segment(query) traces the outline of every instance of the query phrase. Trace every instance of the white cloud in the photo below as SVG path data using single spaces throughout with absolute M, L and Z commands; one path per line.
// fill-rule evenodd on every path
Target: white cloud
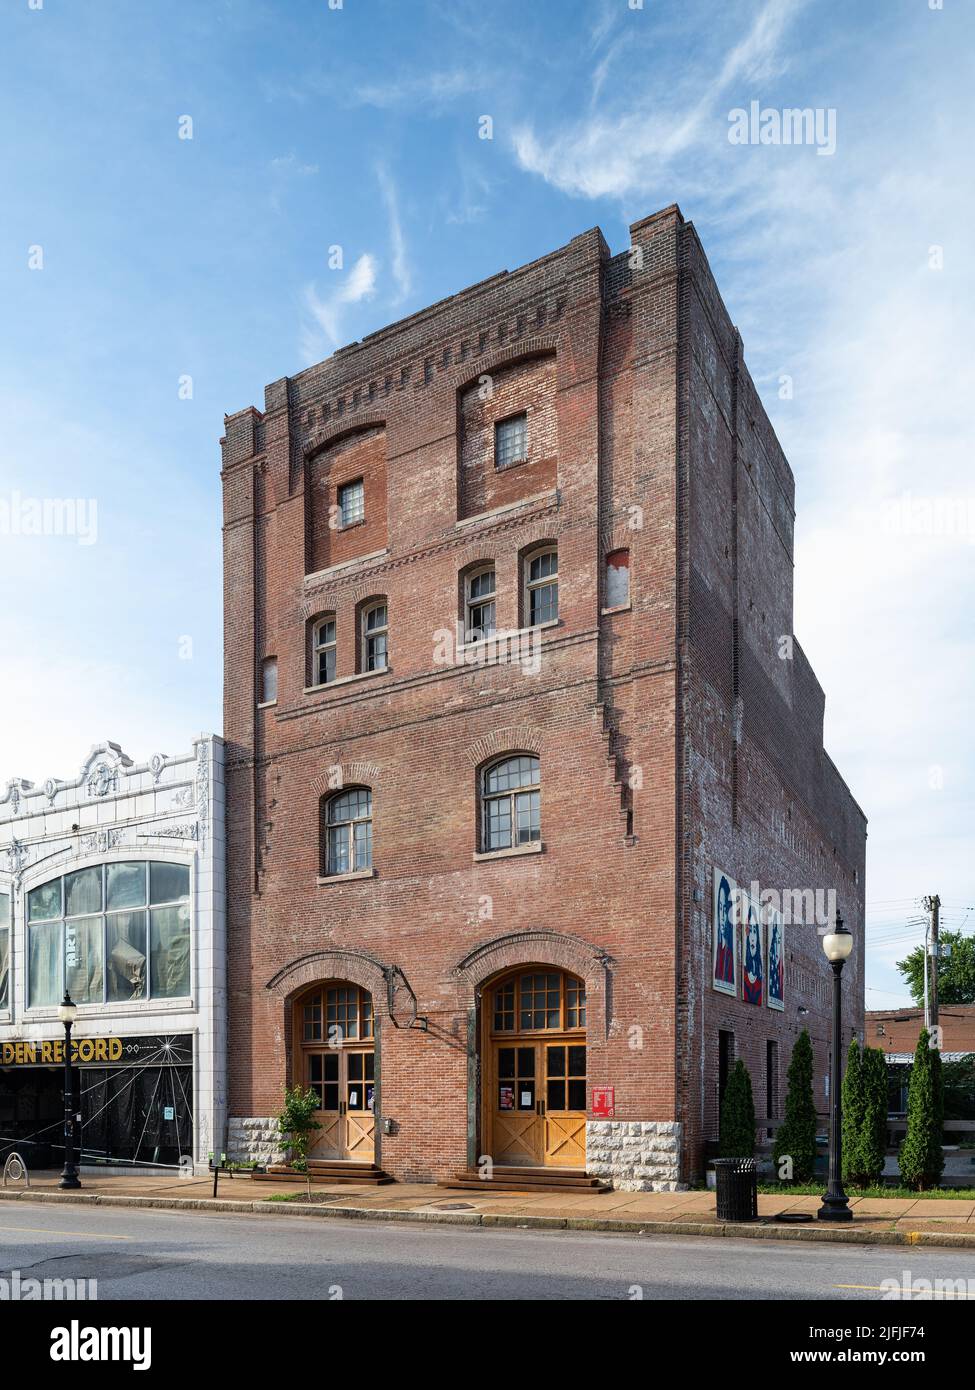
M 350 271 L 338 270 L 330 272 L 338 282 L 335 288 L 323 295 L 319 293 L 315 283 L 308 284 L 304 289 L 303 302 L 306 318 L 302 332 L 302 352 L 308 362 L 316 361 L 341 344 L 346 308 L 373 296 L 376 292 L 377 264 L 373 255 L 367 252 L 359 256 Z
M 400 304 L 410 293 L 412 286 L 412 278 L 407 256 L 405 241 L 401 224 L 396 186 L 384 165 L 378 165 L 377 175 L 389 219 L 389 233 L 393 276 L 397 286 L 397 295 L 392 302 L 394 306 Z

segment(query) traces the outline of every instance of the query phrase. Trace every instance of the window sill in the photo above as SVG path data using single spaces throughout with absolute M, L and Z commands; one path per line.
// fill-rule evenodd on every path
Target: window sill
M 632 603 L 628 603 L 609 607 L 604 607 L 600 610 L 602 616 L 631 611 L 632 607 Z
M 550 502 L 558 497 L 558 489 L 554 488 L 540 493 L 492 508 L 486 511 L 456 520 L 454 524 L 455 529 L 465 528 L 510 513 L 529 508 L 534 504 Z
M 392 673 L 392 668 L 388 665 L 380 669 L 364 672 L 359 672 L 321 684 L 304 687 L 303 694 L 320 694 L 342 686 L 367 679 Z
M 535 626 L 509 630 L 497 630 L 491 637 L 459 643 L 457 653 L 478 653 L 485 649 L 506 647 L 513 643 L 517 644 L 524 638 L 535 632 L 545 631 L 559 626 L 561 621 L 557 618 Z
M 376 874 L 375 868 L 368 869 L 355 871 L 339 874 L 335 874 L 323 876 L 318 875 L 316 883 L 321 886 L 342 882 L 373 878 Z
M 351 530 L 357 527 L 365 525 L 367 518 L 364 516 L 355 520 L 345 523 L 341 523 L 336 529 L 338 533 L 343 533 Z
M 120 1001 L 78 1005 L 78 1019 L 104 1019 L 107 1025 L 111 1024 L 112 1019 L 150 1017 L 170 1012 L 190 1013 L 198 1011 L 193 997 L 181 996 L 170 999 L 161 998 L 137 1001 Z M 25 1021 L 38 1022 L 59 1022 L 57 1006 L 37 1006 L 24 1008 L 23 1015 Z
M 278 704 L 277 699 L 274 700 L 257 702 L 256 709 L 262 710 L 274 707 Z
M 485 852 L 475 852 L 472 859 L 475 863 L 526 856 L 540 853 L 544 851 L 544 842 L 537 841 L 529 844 L 505 849 Z

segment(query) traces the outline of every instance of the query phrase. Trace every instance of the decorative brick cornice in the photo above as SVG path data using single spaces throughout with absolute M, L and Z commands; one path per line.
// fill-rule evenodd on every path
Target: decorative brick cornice
M 538 727 L 527 725 L 517 725 L 498 729 L 478 740 L 465 750 L 465 754 L 473 766 L 477 767 L 490 757 L 507 752 L 524 751 L 540 753 L 542 744 L 542 732 Z

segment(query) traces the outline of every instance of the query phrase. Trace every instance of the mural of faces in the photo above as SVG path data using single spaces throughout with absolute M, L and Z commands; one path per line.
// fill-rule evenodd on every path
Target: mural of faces
M 782 1011 L 785 1007 L 784 998 L 784 929 L 779 912 L 772 911 L 768 925 L 768 951 L 767 1000 L 769 1008 Z
M 733 996 L 737 996 L 737 965 L 735 904 L 737 893 L 737 884 L 726 875 L 715 868 L 713 890 L 713 946 L 712 983 L 715 990 Z
M 744 905 L 744 924 L 742 982 L 742 996 L 745 1002 L 760 1006 L 764 1003 L 763 935 L 762 926 L 756 904 L 749 899 Z

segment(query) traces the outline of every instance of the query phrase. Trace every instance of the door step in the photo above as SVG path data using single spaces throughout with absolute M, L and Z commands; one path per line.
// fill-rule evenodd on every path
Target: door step
M 313 1184 L 330 1185 L 340 1184 L 381 1185 L 392 1183 L 394 1179 L 374 1164 L 356 1163 L 341 1161 L 309 1160 L 307 1173 L 298 1171 L 286 1164 L 277 1164 L 269 1166 L 266 1172 L 251 1174 L 254 1181 L 283 1181 L 306 1180 Z
M 495 1166 L 491 1178 L 482 1177 L 478 1170 L 467 1170 L 456 1174 L 441 1186 L 450 1189 L 515 1192 L 598 1194 L 611 1191 L 610 1185 L 588 1175 L 582 1169 L 568 1169 L 508 1166 Z

